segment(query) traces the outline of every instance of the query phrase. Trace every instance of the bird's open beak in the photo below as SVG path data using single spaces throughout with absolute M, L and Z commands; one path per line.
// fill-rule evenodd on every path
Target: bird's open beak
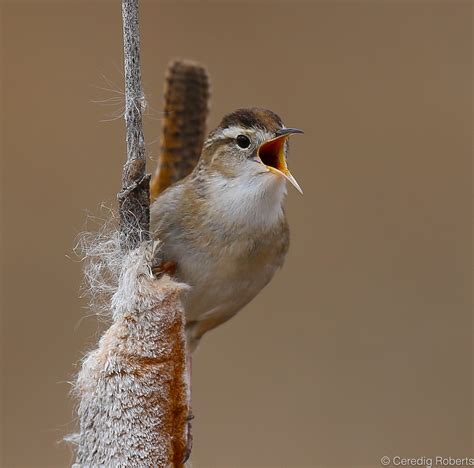
M 266 167 L 270 171 L 276 174 L 284 177 L 302 194 L 304 193 L 296 180 L 292 175 L 287 167 L 284 148 L 285 143 L 291 134 L 302 133 L 304 131 L 294 128 L 285 128 L 278 130 L 276 137 L 261 144 L 257 151 L 261 161 Z

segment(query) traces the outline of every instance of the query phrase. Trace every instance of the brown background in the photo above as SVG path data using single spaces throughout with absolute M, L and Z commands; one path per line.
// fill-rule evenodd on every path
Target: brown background
M 151 107 L 145 129 L 152 169 L 158 154 L 162 82 L 167 62 L 178 55 L 205 62 L 213 78 L 212 127 L 224 113 L 238 107 L 259 105 L 275 110 L 289 126 L 303 127 L 307 134 L 293 139 L 290 166 L 306 192 L 303 198 L 290 189 L 286 207 L 292 230 L 292 246 L 285 266 L 270 285 L 238 317 L 207 336 L 195 358 L 193 373 L 195 432 L 194 467 L 273 467 L 378 466 L 381 455 L 412 457 L 441 455 L 456 457 L 472 455 L 471 200 L 471 2 L 281 2 L 181 3 L 143 1 L 141 20 L 144 87 Z M 120 102 L 111 107 L 92 102 L 120 96 L 122 88 L 121 19 L 119 1 L 11 2 L 2 3 L 2 321 L 3 465 L 9 467 L 67 466 L 71 459 L 70 448 L 56 442 L 73 429 L 74 405 L 67 393 L 81 355 L 96 343 L 100 327 L 78 298 L 82 265 L 69 259 L 76 234 L 85 227 L 86 209 L 97 215 L 100 202 L 114 203 L 124 156 L 123 120 L 100 122 L 120 112 Z

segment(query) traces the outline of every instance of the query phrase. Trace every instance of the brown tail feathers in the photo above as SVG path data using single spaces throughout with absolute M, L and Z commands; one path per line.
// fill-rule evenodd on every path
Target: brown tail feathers
M 206 124 L 209 108 L 209 80 L 206 70 L 198 64 L 189 61 L 177 60 L 169 64 L 165 84 L 165 96 L 164 119 L 162 130 L 161 147 L 158 166 L 150 184 L 150 194 L 152 203 L 160 193 L 174 183 L 188 175 L 196 165 L 201 153 L 206 131 Z

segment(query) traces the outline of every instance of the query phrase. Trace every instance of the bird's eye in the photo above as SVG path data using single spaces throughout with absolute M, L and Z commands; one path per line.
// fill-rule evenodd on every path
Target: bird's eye
M 237 144 L 239 147 L 244 149 L 249 147 L 251 142 L 249 138 L 245 135 L 241 134 L 237 136 L 236 139 Z

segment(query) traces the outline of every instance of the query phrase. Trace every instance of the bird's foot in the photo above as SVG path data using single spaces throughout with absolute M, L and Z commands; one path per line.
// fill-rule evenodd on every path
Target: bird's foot
M 188 415 L 186 419 L 186 446 L 184 452 L 183 462 L 181 463 L 185 464 L 188 460 L 190 456 L 192 449 L 193 442 L 192 431 L 192 426 L 191 422 L 194 418 L 194 416 L 191 409 L 190 408 Z
M 153 274 L 156 278 L 159 278 L 165 274 L 172 276 L 176 273 L 176 263 L 171 261 L 165 261 L 155 265 L 152 265 L 151 269 Z

